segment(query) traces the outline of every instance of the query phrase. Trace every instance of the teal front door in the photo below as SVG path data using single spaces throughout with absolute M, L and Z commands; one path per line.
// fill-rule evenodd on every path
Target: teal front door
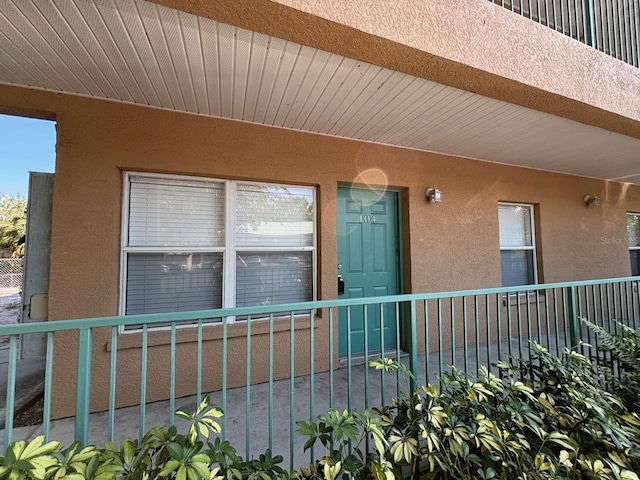
M 399 233 L 397 213 L 398 207 L 398 192 L 378 192 L 367 189 L 341 187 L 338 191 L 338 273 L 344 282 L 344 292 L 338 298 L 359 298 L 392 295 L 399 293 Z M 347 321 L 347 308 L 341 308 L 339 312 L 339 354 L 343 356 L 348 354 L 348 338 L 351 338 L 351 354 L 375 353 L 383 349 L 395 348 L 398 331 L 395 305 L 388 304 L 384 307 L 382 313 L 379 305 L 367 306 L 365 326 L 365 309 L 360 306 L 351 307 Z

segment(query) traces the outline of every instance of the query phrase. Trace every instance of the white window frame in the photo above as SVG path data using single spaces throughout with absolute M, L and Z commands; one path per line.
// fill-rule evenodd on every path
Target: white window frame
M 537 285 L 538 283 L 537 253 L 536 242 L 535 219 L 534 215 L 535 211 L 533 204 L 516 203 L 508 202 L 498 202 L 498 212 L 500 206 L 504 206 L 523 207 L 528 209 L 530 213 L 529 217 L 530 221 L 530 225 L 532 242 L 532 246 L 508 247 L 504 247 L 500 243 L 500 252 L 505 251 L 526 250 L 533 251 L 533 283 L 530 285 Z M 498 227 L 500 230 L 499 217 L 498 217 Z M 502 282 L 502 267 L 501 269 L 501 284 Z M 521 285 L 524 287 L 527 285 Z
M 627 244 L 629 251 L 629 260 L 631 265 L 631 251 L 638 250 L 640 250 L 640 245 L 632 247 L 628 245 L 628 221 L 630 217 L 635 217 L 639 220 L 638 221 L 640 225 L 640 213 L 629 212 L 628 211 L 626 215 L 627 221 Z
M 236 258 L 238 249 L 236 242 L 236 188 L 237 184 L 267 186 L 287 188 L 294 187 L 303 187 L 312 189 L 313 210 L 312 214 L 313 222 L 312 245 L 300 247 L 266 247 L 262 246 L 252 247 L 239 247 L 242 252 L 295 252 L 311 252 L 312 282 L 312 300 L 317 301 L 317 187 L 309 185 L 221 179 L 206 177 L 136 172 L 123 172 L 123 196 L 121 222 L 120 274 L 119 299 L 119 316 L 125 316 L 126 306 L 127 264 L 127 257 L 129 253 L 183 253 L 187 251 L 192 252 L 223 253 L 222 308 L 235 308 Z M 221 247 L 196 247 L 192 246 L 182 247 L 133 247 L 128 245 L 129 231 L 129 213 L 131 177 L 142 177 L 172 180 L 206 182 L 223 185 L 225 194 L 225 245 Z M 126 329 L 122 326 L 118 328 L 120 333 L 137 333 L 140 329 Z M 238 320 L 234 317 L 228 317 L 228 323 L 244 322 L 247 320 Z M 192 328 L 196 325 L 178 325 L 177 328 Z M 171 327 L 154 327 L 154 330 L 167 330 Z

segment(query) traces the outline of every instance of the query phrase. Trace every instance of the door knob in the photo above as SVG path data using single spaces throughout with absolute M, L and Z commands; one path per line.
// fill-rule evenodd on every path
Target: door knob
M 338 275 L 337 279 L 338 281 L 338 295 L 341 295 L 345 293 L 345 283 L 343 279 L 342 275 Z

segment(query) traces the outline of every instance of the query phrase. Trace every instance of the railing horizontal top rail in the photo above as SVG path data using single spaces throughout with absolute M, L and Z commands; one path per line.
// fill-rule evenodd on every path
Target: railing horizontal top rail
M 222 324 L 228 317 L 277 314 L 285 316 L 294 312 L 320 310 L 320 309 L 363 305 L 410 302 L 486 295 L 505 294 L 505 295 L 556 289 L 627 282 L 640 281 L 639 277 L 622 277 L 603 279 L 518 286 L 514 287 L 499 287 L 465 290 L 424 293 L 348 299 L 335 299 L 263 306 L 242 307 L 140 315 L 100 317 L 10 325 L 0 325 L 0 335 L 17 335 L 36 332 L 52 332 L 107 327 L 165 323 L 195 321 L 205 319 L 222 319 Z

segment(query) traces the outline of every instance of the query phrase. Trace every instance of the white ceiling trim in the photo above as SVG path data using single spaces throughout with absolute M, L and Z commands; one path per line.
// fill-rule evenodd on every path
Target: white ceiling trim
M 0 12 L 0 82 L 142 105 L 370 142 L 596 178 L 637 182 L 640 177 L 640 140 L 354 60 L 139 0 L 7 0 Z

